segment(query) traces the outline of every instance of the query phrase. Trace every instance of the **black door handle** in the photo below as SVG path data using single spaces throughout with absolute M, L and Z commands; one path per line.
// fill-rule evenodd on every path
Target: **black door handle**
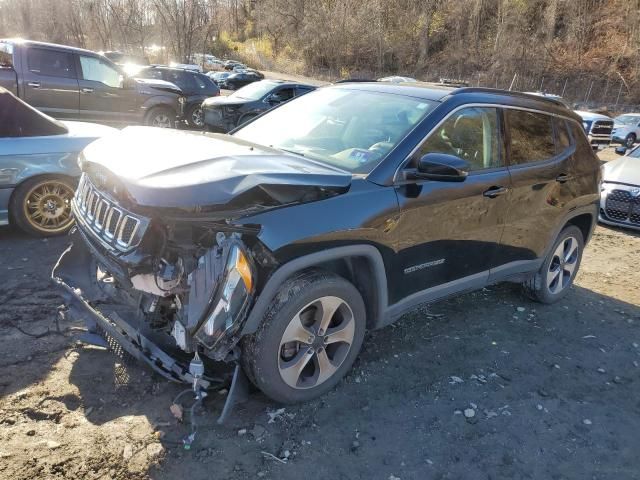
M 494 186 L 483 192 L 483 196 L 490 198 L 495 198 L 508 192 L 508 188 L 501 186 Z
M 568 181 L 571 177 L 569 175 L 565 174 L 561 174 L 556 177 L 556 181 L 560 183 L 564 183 Z

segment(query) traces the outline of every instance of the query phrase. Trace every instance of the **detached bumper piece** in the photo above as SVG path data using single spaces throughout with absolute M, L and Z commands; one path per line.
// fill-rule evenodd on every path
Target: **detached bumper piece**
M 83 242 L 78 239 L 62 254 L 52 272 L 52 279 L 64 292 L 64 296 L 72 316 L 83 319 L 89 333 L 83 337 L 91 343 L 105 347 L 107 346 L 117 354 L 122 355 L 118 350 L 117 345 L 126 353 L 149 366 L 156 372 L 167 379 L 176 382 L 193 383 L 194 378 L 188 371 L 188 366 L 180 363 L 149 339 L 152 333 L 147 331 L 141 319 L 139 325 L 133 325 L 124 318 L 135 318 L 136 310 L 117 304 L 111 303 L 109 297 L 102 292 L 95 277 L 96 271 L 95 262 Z M 211 381 L 203 379 L 199 382 L 206 388 L 210 386 Z M 103 336 L 103 343 L 99 340 Z

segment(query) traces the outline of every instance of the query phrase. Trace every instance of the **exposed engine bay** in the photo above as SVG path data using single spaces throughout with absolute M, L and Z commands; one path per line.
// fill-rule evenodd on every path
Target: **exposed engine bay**
M 214 360 L 228 360 L 238 339 L 237 335 L 251 303 L 255 286 L 255 273 L 253 254 L 245 243 L 240 233 L 216 231 L 209 227 L 198 227 L 190 223 L 156 230 L 145 235 L 145 240 L 131 252 L 111 254 L 80 223 L 78 243 L 70 248 L 74 251 L 89 245 L 90 253 L 88 279 L 94 288 L 81 288 L 85 301 L 99 308 L 111 304 L 124 308 L 156 336 L 170 337 L 183 353 L 192 354 L 197 351 Z M 54 273 L 54 278 L 64 264 L 64 255 Z M 161 344 L 171 343 L 167 337 Z M 76 275 L 73 283 L 79 283 Z

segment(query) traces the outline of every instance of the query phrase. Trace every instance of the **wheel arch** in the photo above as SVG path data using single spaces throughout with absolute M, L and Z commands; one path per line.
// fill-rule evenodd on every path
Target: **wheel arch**
M 386 270 L 379 250 L 371 245 L 350 245 L 317 252 L 294 259 L 280 266 L 269 278 L 259 294 L 242 330 L 242 335 L 254 333 L 260 324 L 269 305 L 283 283 L 293 275 L 301 271 L 316 268 L 333 272 L 351 282 L 358 290 L 363 298 L 367 314 L 367 328 L 373 329 L 378 327 L 381 323 L 388 304 Z
M 597 223 L 599 204 L 595 203 L 591 203 L 573 209 L 560 220 L 551 232 L 545 249 L 542 255 L 537 258 L 542 259 L 546 258 L 550 251 L 553 244 L 564 228 L 570 225 L 578 226 L 583 234 L 584 245 L 586 246 L 590 238 Z
M 576 215 L 569 218 L 563 227 L 564 228 L 569 225 L 574 225 L 578 227 L 581 231 L 583 235 L 583 239 L 585 244 L 587 243 L 590 237 L 596 222 L 597 216 L 595 216 L 591 213 L 580 213 Z

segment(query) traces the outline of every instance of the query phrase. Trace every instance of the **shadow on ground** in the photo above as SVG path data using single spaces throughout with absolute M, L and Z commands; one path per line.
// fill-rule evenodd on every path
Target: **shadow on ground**
M 256 392 L 224 428 L 214 424 L 223 399 L 214 395 L 199 418 L 200 427 L 193 448 L 186 452 L 179 443 L 189 430 L 175 421 L 167 409 L 179 388 L 153 377 L 136 366 L 129 367 L 129 386 L 114 388 L 114 360 L 108 353 L 82 349 L 69 376 L 84 404 L 101 405 L 89 420 L 100 425 L 117 418 L 143 415 L 161 436 L 166 458 L 151 470 L 153 478 L 176 478 L 188 471 L 191 479 L 208 478 L 212 468 L 227 479 L 259 476 L 296 480 L 312 471 L 317 479 L 331 475 L 337 478 L 422 478 L 426 474 L 438 478 L 520 478 L 582 478 L 633 477 L 639 465 L 634 447 L 640 425 L 640 386 L 638 379 L 640 350 L 632 344 L 639 339 L 640 308 L 578 287 L 563 302 L 549 307 L 528 302 L 513 286 L 502 285 L 433 306 L 436 317 L 424 309 L 411 313 L 394 326 L 369 334 L 362 355 L 352 373 L 337 389 L 314 403 L 289 407 L 271 424 L 267 412 L 281 408 Z M 285 460 L 287 464 L 271 459 L 263 451 Z M 473 409 L 474 417 L 464 418 L 466 409 Z

